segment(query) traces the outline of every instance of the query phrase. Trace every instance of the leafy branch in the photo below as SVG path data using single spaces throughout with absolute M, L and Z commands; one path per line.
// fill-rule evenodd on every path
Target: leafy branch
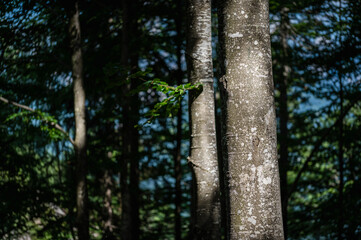
M 10 115 L 6 120 L 7 121 L 13 120 L 14 119 L 18 117 L 20 117 L 24 119 L 31 118 L 42 121 L 44 124 L 40 126 L 41 130 L 48 132 L 51 138 L 56 139 L 62 138 L 62 136 L 64 136 L 74 145 L 74 141 L 66 131 L 60 126 L 55 118 L 47 113 L 42 112 L 38 110 L 33 109 L 28 106 L 20 104 L 16 102 L 12 101 L 0 96 L 0 101 L 20 108 L 25 110 L 28 112 L 21 112 Z
M 136 77 L 144 82 L 135 89 L 129 93 L 131 95 L 136 94 L 142 91 L 145 91 L 149 89 L 153 89 L 164 94 L 166 97 L 161 101 L 155 104 L 153 108 L 146 113 L 145 116 L 148 119 L 140 126 L 138 125 L 134 126 L 140 128 L 146 124 L 152 123 L 153 121 L 163 113 L 168 117 L 171 117 L 177 114 L 181 101 L 186 93 L 189 91 L 202 91 L 202 84 L 193 84 L 189 83 L 183 84 L 176 86 L 171 86 L 167 83 L 157 78 L 150 80 L 146 80 L 139 76 Z

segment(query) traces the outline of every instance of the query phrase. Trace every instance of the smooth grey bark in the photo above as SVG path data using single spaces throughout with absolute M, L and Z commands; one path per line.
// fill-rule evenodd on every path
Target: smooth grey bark
M 69 29 L 70 41 L 70 45 L 72 52 L 71 60 L 72 62 L 72 75 L 73 81 L 74 103 L 75 127 L 75 138 L 74 143 L 76 158 L 76 205 L 77 209 L 76 218 L 76 223 L 79 240 L 85 240 L 89 239 L 89 218 L 88 201 L 87 182 L 86 178 L 87 172 L 86 140 L 86 120 L 85 101 L 86 97 L 84 85 L 83 72 L 82 52 L 81 45 L 81 33 L 79 15 L 78 2 L 76 1 L 73 6 L 71 12 Z
M 191 146 L 189 161 L 192 167 L 194 182 L 193 209 L 192 213 L 193 222 L 192 231 L 193 239 L 215 239 L 219 240 L 221 235 L 220 223 L 221 219 L 220 212 L 219 176 L 217 156 L 217 147 L 215 123 L 215 109 L 213 83 L 212 49 L 211 44 L 211 0 L 189 0 L 187 7 L 188 24 L 187 35 L 187 49 L 188 71 L 190 82 L 194 84 L 199 83 L 203 84 L 203 90 L 200 94 L 191 93 L 190 98 Z
M 280 145 L 280 157 L 279 161 L 280 167 L 281 194 L 282 206 L 282 212 L 284 232 L 285 239 L 287 239 L 287 208 L 288 204 L 287 181 L 288 159 L 288 120 L 289 116 L 288 109 L 288 100 L 287 91 L 288 83 L 290 78 L 291 68 L 289 65 L 289 58 L 288 51 L 289 47 L 287 42 L 289 37 L 289 20 L 288 13 L 289 9 L 285 7 L 281 9 L 280 33 L 282 48 L 282 76 L 280 80 L 279 86 L 280 94 L 279 114 L 280 120 L 280 137 L 279 141 Z
M 280 184 L 278 168 L 277 151 L 276 121 L 274 100 L 269 23 L 269 9 L 267 0 L 246 0 L 242 1 L 230 0 L 221 1 L 221 17 L 220 36 L 221 51 L 225 73 L 221 78 L 223 107 L 226 112 L 224 117 L 226 130 L 223 137 L 227 150 L 227 172 L 229 192 L 229 207 L 228 205 L 230 239 L 284 239 L 283 233 L 280 188 Z

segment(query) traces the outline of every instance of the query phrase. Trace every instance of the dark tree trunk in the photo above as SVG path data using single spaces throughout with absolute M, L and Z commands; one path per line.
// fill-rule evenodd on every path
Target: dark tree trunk
M 69 31 L 71 42 L 70 44 L 72 52 L 72 74 L 73 80 L 74 102 L 75 128 L 75 145 L 74 143 L 76 158 L 76 203 L 77 209 L 76 220 L 76 224 L 78 232 L 78 236 L 79 240 L 85 240 L 89 239 L 89 221 L 88 202 L 87 183 L 86 179 L 87 171 L 86 142 L 86 120 L 85 101 L 86 97 L 85 93 L 83 75 L 82 49 L 81 48 L 81 32 L 79 18 L 78 2 L 76 1 L 72 7 L 71 11 Z
M 174 157 L 175 162 L 174 164 L 175 184 L 175 236 L 175 240 L 180 240 L 181 238 L 181 206 L 182 200 L 181 179 L 182 175 L 181 168 L 181 151 L 182 129 L 182 107 L 180 106 L 177 116 L 177 126 L 176 145 L 176 149 Z
M 280 145 L 280 157 L 279 161 L 280 173 L 281 190 L 282 210 L 283 223 L 285 239 L 287 239 L 287 208 L 288 204 L 287 181 L 288 159 L 288 120 L 289 116 L 288 111 L 288 104 L 287 89 L 290 76 L 291 68 L 289 65 L 288 46 L 289 19 L 288 14 L 288 8 L 282 8 L 281 13 L 281 21 L 280 32 L 282 48 L 282 68 L 283 66 L 282 76 L 279 83 L 280 97 L 280 107 L 279 111 L 280 123 L 280 137 L 279 141 Z
M 131 81 L 130 83 L 123 87 L 122 110 L 123 119 L 122 138 L 122 145 L 121 174 L 122 215 L 121 220 L 121 234 L 122 240 L 138 240 L 140 234 L 139 229 L 140 225 L 139 216 L 139 160 L 138 156 L 139 136 L 138 130 L 134 126 L 138 124 L 139 114 L 139 102 L 138 95 L 128 96 L 129 91 L 135 88 L 138 84 L 134 81 Z M 136 71 L 138 67 L 138 58 L 134 46 L 134 41 L 136 37 L 136 29 L 135 2 L 130 0 L 122 0 L 122 7 L 123 13 L 122 17 L 123 21 L 121 51 L 121 63 L 125 69 L 129 69 L 129 73 Z
M 338 206 L 339 210 L 338 227 L 338 240 L 344 239 L 343 232 L 344 234 L 344 208 L 343 204 L 344 204 L 343 200 L 344 178 L 344 161 L 343 157 L 344 153 L 344 142 L 343 131 L 344 133 L 343 124 L 343 120 L 341 120 L 338 125 L 339 131 L 338 150 L 339 173 L 339 185 Z M 341 117 L 344 113 L 343 105 L 344 101 L 344 97 L 342 77 L 342 70 L 343 66 L 340 64 L 338 71 L 339 88 L 340 108 L 340 115 Z M 340 0 L 339 3 L 339 23 L 342 27 L 343 24 L 342 19 L 341 13 L 342 15 L 342 1 Z M 338 38 L 341 48 L 343 47 L 342 36 L 342 32 L 340 32 Z
M 339 173 L 339 187 L 338 206 L 339 210 L 338 227 L 338 238 L 339 240 L 344 239 L 343 235 L 344 219 L 343 193 L 344 185 L 344 163 L 343 156 L 344 152 L 343 147 L 344 147 L 343 134 L 343 121 L 341 120 L 338 125 L 339 131 L 338 149 Z M 340 89 L 339 93 L 340 101 L 340 116 L 344 115 L 343 114 L 343 89 L 342 76 L 340 73 L 338 74 Z
M 175 240 L 181 240 L 181 211 L 182 197 L 181 180 L 182 176 L 181 165 L 181 155 L 182 133 L 182 113 L 183 115 L 182 106 L 181 102 L 178 110 L 177 117 L 177 125 L 176 142 L 176 146 L 174 158 L 174 175 L 176 181 L 175 184 Z M 178 68 L 176 74 L 176 79 L 178 85 L 182 84 L 183 72 L 182 73 L 181 58 L 182 36 L 182 0 L 177 0 L 177 14 L 175 19 L 177 35 L 176 42 L 177 46 L 176 50 L 177 64 Z
M 104 197 L 104 204 L 103 208 L 104 216 L 104 221 L 103 225 L 104 233 L 103 238 L 104 240 L 108 240 L 115 239 L 113 232 L 114 228 L 113 224 L 113 220 L 112 199 L 112 190 L 113 186 L 112 175 L 112 171 L 110 170 L 105 170 L 103 177 Z

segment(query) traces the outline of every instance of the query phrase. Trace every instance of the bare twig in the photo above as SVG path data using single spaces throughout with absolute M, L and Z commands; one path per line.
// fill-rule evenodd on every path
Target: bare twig
M 192 165 L 194 167 L 196 167 L 206 172 L 211 173 L 210 171 L 195 163 L 194 164 L 194 160 L 193 162 L 190 156 L 188 156 L 187 159 L 188 163 Z

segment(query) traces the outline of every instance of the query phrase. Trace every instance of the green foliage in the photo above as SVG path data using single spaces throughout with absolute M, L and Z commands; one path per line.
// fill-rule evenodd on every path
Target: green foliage
M 176 86 L 171 86 L 166 82 L 162 81 L 157 78 L 151 80 L 147 80 L 141 79 L 145 82 L 137 88 L 130 92 L 130 94 L 136 94 L 142 91 L 146 91 L 149 89 L 153 89 L 163 94 L 164 98 L 159 102 L 155 104 L 153 108 L 148 111 L 144 116 L 148 119 L 141 125 L 137 125 L 134 127 L 140 128 L 146 124 L 150 124 L 156 119 L 162 116 L 170 117 L 171 118 L 176 115 L 180 107 L 180 104 L 183 98 L 187 93 L 187 92 L 192 91 L 197 92 L 202 91 L 202 84 L 198 83 L 199 84 L 193 84 L 189 83 Z
M 8 116 L 5 121 L 8 122 L 13 120 L 17 118 L 21 118 L 24 123 L 27 124 L 31 123 L 35 124 L 39 123 L 39 126 L 41 130 L 47 133 L 52 140 L 57 141 L 66 139 L 69 136 L 55 127 L 56 126 L 58 122 L 55 118 L 55 117 L 50 115 L 50 114 L 43 112 L 39 110 L 36 110 L 32 112 L 30 111 L 20 111 L 16 113 L 14 113 Z M 31 121 L 33 120 L 39 120 L 37 121 Z

